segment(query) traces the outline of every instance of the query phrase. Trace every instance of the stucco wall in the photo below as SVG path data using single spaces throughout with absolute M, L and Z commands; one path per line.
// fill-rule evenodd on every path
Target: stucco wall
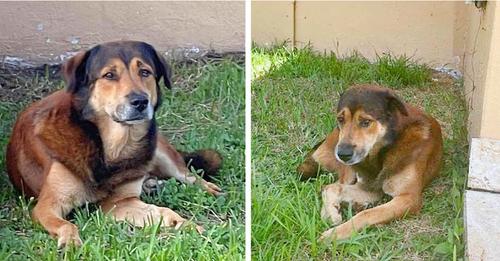
M 335 2 L 297 1 L 296 6 L 296 34 L 295 38 L 299 46 L 306 44 L 310 41 L 315 48 L 322 50 L 332 50 L 338 53 L 348 53 L 356 50 L 366 57 L 373 58 L 378 54 L 386 53 L 403 54 L 422 59 L 426 62 L 435 65 L 449 64 L 456 67 L 458 61 L 453 48 L 449 48 L 453 43 L 455 29 L 454 22 L 456 4 L 452 2 Z
M 471 137 L 487 138 L 500 140 L 500 75 L 500 31 L 500 5 L 496 2 L 488 2 L 485 11 L 480 11 L 472 7 L 466 10 L 467 23 L 468 27 L 465 56 L 464 73 L 465 93 L 470 103 L 469 128 Z
M 251 19 L 252 23 L 251 27 L 252 35 L 252 41 L 261 44 L 267 45 L 276 43 L 281 41 L 292 40 L 294 32 L 294 19 L 293 15 L 294 11 L 293 1 L 265 1 L 261 2 L 253 0 L 251 8 Z
M 486 88 L 495 87 L 487 83 L 487 76 L 493 28 L 493 24 L 495 17 L 496 4 L 493 2 L 489 2 L 487 8 L 483 11 L 471 6 L 464 10 L 464 18 L 463 22 L 465 30 L 463 37 L 465 46 L 463 67 L 465 93 L 469 106 L 469 135 L 472 137 L 482 137 L 483 121 L 483 108 L 485 100 Z M 489 136 L 490 139 L 495 136 Z
M 278 41 L 289 40 L 299 47 L 309 43 L 316 49 L 320 50 L 335 51 L 340 54 L 347 54 L 355 49 L 366 57 L 373 58 L 378 54 L 386 53 L 403 54 L 414 57 L 434 66 L 448 65 L 448 67 L 458 68 L 460 61 L 460 50 L 456 50 L 455 46 L 463 47 L 462 43 L 455 43 L 455 36 L 461 29 L 457 24 L 457 13 L 465 4 L 461 2 L 410 2 L 404 1 L 382 2 L 309 1 L 286 1 L 279 4 L 281 8 L 277 8 L 278 4 L 273 1 L 252 1 L 252 39 L 260 44 L 268 45 Z M 294 21 L 286 21 L 290 17 L 295 17 Z
M 125 39 L 130 39 L 146 41 L 163 51 L 178 48 L 188 48 L 195 52 L 199 49 L 213 49 L 218 52 L 239 51 L 244 51 L 244 1 L 218 2 L 203 1 L 197 2 L 169 2 L 4 2 L 0 3 L 0 55 L 7 55 L 42 61 L 59 59 L 61 55 L 68 51 L 73 51 L 107 41 Z

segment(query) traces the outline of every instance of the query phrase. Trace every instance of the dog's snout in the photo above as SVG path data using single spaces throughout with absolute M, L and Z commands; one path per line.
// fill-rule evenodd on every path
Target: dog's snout
M 350 144 L 339 144 L 337 150 L 337 155 L 342 161 L 346 162 L 352 159 L 354 152 L 354 146 Z
M 148 98 L 145 93 L 139 93 L 133 92 L 127 96 L 131 105 L 138 111 L 141 112 L 145 110 L 148 105 L 149 101 Z

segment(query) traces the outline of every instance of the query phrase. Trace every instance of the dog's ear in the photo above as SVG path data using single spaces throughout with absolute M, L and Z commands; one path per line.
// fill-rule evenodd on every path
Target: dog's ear
M 157 83 L 159 82 L 162 77 L 165 85 L 168 89 L 172 88 L 170 77 L 171 79 L 171 69 L 165 59 L 159 52 L 155 51 L 155 59 L 154 64 L 157 71 L 156 74 L 156 79 Z
M 403 115 L 408 116 L 408 112 L 405 105 L 404 104 L 398 96 L 397 96 L 392 92 L 387 92 L 386 94 L 386 98 L 388 106 L 390 111 L 395 112 L 393 111 L 398 111 L 403 114 Z
M 62 68 L 62 72 L 64 79 L 66 83 L 66 89 L 68 92 L 75 93 L 81 85 L 85 84 L 86 78 L 86 62 L 89 55 L 89 51 L 83 51 L 78 53 L 63 64 Z

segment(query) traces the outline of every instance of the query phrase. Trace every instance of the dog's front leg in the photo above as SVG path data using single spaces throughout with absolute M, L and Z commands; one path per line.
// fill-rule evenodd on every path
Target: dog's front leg
M 208 193 L 215 195 L 219 195 L 223 192 L 218 186 L 210 182 L 208 182 L 203 179 L 198 179 L 187 168 L 183 158 L 165 138 L 159 135 L 156 149 L 153 160 L 153 170 L 151 174 L 161 179 L 172 177 L 185 184 L 192 184 L 199 183 Z
M 320 240 L 326 242 L 333 240 L 340 240 L 349 238 L 354 231 L 358 231 L 364 227 L 379 224 L 383 224 L 402 217 L 408 212 L 412 213 L 419 210 L 416 210 L 420 205 L 416 199 L 417 195 L 407 194 L 403 194 L 395 197 L 390 201 L 382 205 L 369 209 L 363 211 L 355 215 L 353 218 L 338 226 L 330 229 L 326 231 L 321 235 Z
M 382 192 L 365 191 L 362 187 L 362 183 L 359 182 L 353 185 L 347 184 L 343 184 L 340 182 L 339 182 L 325 186 L 322 191 L 323 206 L 321 210 L 321 216 L 324 220 L 331 221 L 333 225 L 338 225 L 343 221 L 340 212 L 340 206 L 341 202 L 346 202 L 352 204 L 356 207 L 366 208 L 370 204 L 377 202 L 382 196 Z
M 342 218 L 340 210 L 340 206 L 342 199 L 341 200 L 342 189 L 342 185 L 338 183 L 334 183 L 326 186 L 322 190 L 322 194 L 323 206 L 321 210 L 321 215 L 322 219 L 330 221 L 333 225 L 337 225 L 342 222 Z
M 118 221 L 126 221 L 131 223 L 136 226 L 142 227 L 149 225 L 157 224 L 161 222 L 160 226 L 179 228 L 187 221 L 178 214 L 169 208 L 159 207 L 155 205 L 142 202 L 139 198 L 141 191 L 142 183 L 145 178 L 140 178 L 120 185 L 113 190 L 113 194 L 101 201 L 100 204 L 102 209 L 105 213 L 110 214 Z M 204 229 L 200 226 L 196 226 L 197 231 L 202 233 Z
M 55 161 L 50 169 L 40 193 L 37 203 L 32 212 L 33 219 L 38 222 L 52 235 L 57 237 L 59 248 L 72 244 L 78 246 L 82 244 L 79 234 L 78 227 L 63 218 L 72 210 L 74 206 L 83 203 L 82 195 L 85 195 L 85 189 L 80 179 L 76 177 L 66 168 L 61 164 Z M 79 197 L 81 202 L 75 202 Z

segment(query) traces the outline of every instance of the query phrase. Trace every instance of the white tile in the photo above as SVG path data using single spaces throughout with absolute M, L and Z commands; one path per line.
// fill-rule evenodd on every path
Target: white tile
M 479 138 L 472 138 L 471 142 L 469 168 L 468 183 L 468 188 L 490 191 L 500 192 L 500 141 L 498 140 Z
M 473 261 L 488 260 L 500 260 L 500 194 L 496 193 L 475 191 L 467 190 L 465 194 L 465 225 L 466 229 L 465 233 L 466 243 L 466 254 L 469 260 Z

